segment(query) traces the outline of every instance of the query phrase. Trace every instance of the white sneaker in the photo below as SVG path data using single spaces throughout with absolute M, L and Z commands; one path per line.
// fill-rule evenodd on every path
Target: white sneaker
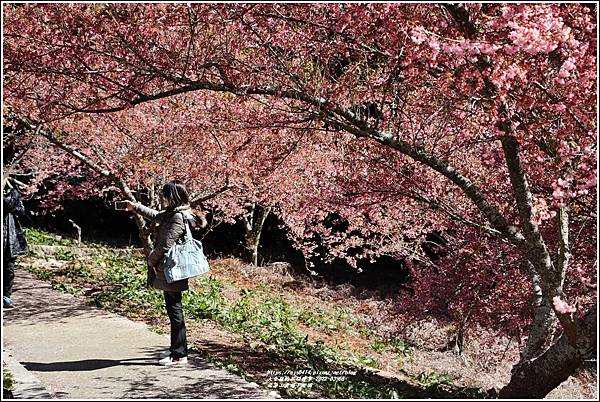
M 187 357 L 178 358 L 172 358 L 170 355 L 159 361 L 159 364 L 165 366 L 169 366 L 187 364 L 188 360 L 187 361 Z
M 167 350 L 160 353 L 160 358 L 162 359 L 171 355 L 171 351 L 169 350 Z

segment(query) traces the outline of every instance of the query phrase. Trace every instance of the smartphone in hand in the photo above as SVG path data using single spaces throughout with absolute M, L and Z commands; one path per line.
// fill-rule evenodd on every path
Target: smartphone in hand
M 115 210 L 127 210 L 127 202 L 125 201 L 116 201 L 114 206 Z

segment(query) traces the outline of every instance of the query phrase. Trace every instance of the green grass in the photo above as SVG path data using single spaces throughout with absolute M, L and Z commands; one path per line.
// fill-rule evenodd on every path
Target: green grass
M 58 290 L 63 291 L 63 292 L 75 295 L 79 295 L 83 294 L 83 290 L 67 283 L 59 283 L 53 282 L 52 284 L 52 288 Z
M 10 370 L 7 368 L 3 366 L 3 370 L 2 374 L 3 378 L 2 384 L 3 382 L 3 391 L 12 391 L 14 388 L 14 378 Z
M 65 239 L 59 238 L 59 236 L 33 228 L 24 228 L 23 230 L 28 244 L 37 245 L 65 246 L 75 246 L 75 240 Z
M 370 345 L 371 349 L 376 352 L 391 351 L 397 354 L 401 358 L 410 358 L 412 354 L 412 350 L 410 346 L 400 339 L 394 338 L 396 339 L 380 339 L 373 341 Z
M 143 260 L 126 256 L 106 254 L 94 257 L 96 263 L 103 267 L 103 271 L 100 275 L 100 281 L 108 285 L 95 295 L 94 300 L 97 306 L 120 312 L 131 313 L 142 312 L 149 315 L 158 315 L 163 313 L 164 305 L 162 293 L 146 287 L 146 268 Z
M 57 249 L 53 255 L 55 259 L 63 261 L 74 261 L 78 258 L 77 257 L 73 252 L 60 246 L 55 248 Z
M 329 309 L 299 306 L 292 304 L 280 293 L 274 291 L 267 285 L 253 289 L 241 289 L 239 296 L 233 301 L 224 296 L 225 282 L 211 276 L 205 276 L 195 281 L 194 287 L 182 295 L 187 320 L 210 320 L 229 332 L 239 334 L 251 350 L 266 350 L 276 354 L 291 365 L 290 369 L 330 370 L 353 368 L 364 373 L 368 368 L 378 368 L 379 364 L 374 356 L 357 354 L 347 346 L 332 347 L 319 340 L 311 339 L 298 328 L 299 324 L 308 326 L 317 332 L 332 334 L 342 331 L 358 330 L 373 335 L 372 331 L 359 325 L 360 320 L 349 309 L 337 306 Z M 67 264 L 59 269 L 28 268 L 39 278 L 50 282 L 55 289 L 74 294 L 80 294 L 83 287 L 94 286 L 93 301 L 97 306 L 123 314 L 150 317 L 164 315 L 163 297 L 161 292 L 146 287 L 146 265 L 144 260 L 131 254 L 102 249 L 92 257 L 78 257 L 66 250 L 60 250 L 53 256 Z M 287 397 L 305 397 L 316 394 L 329 398 L 383 398 L 414 397 L 392 386 L 373 383 L 373 377 L 361 375 L 339 382 L 333 381 L 317 383 L 311 389 L 277 389 Z M 398 353 L 400 357 L 410 357 L 411 349 L 401 339 L 380 339 L 372 342 L 370 346 L 375 353 L 385 350 Z M 435 390 L 442 384 L 451 385 L 453 380 L 448 374 L 422 373 L 412 379 L 428 390 Z M 235 361 L 226 359 L 219 362 L 220 366 L 240 375 L 248 375 Z M 54 237 L 43 232 L 28 230 L 28 238 L 43 242 Z M 59 241 L 59 245 L 64 246 L 64 241 Z
M 44 245 L 53 246 L 74 247 L 99 248 L 104 248 L 111 247 L 106 244 L 90 242 L 82 242 L 82 244 L 78 244 L 74 238 L 66 238 L 61 235 L 51 233 L 35 228 L 23 228 L 26 240 L 31 245 Z
M 446 373 L 442 373 L 432 372 L 428 373 L 422 372 L 415 376 L 410 376 L 413 380 L 423 385 L 428 388 L 434 387 L 438 387 L 440 385 L 453 385 L 454 378 L 450 374 Z
M 216 321 L 220 321 L 223 316 L 223 312 L 227 304 L 225 297 L 221 293 L 224 287 L 223 283 L 209 276 L 204 276 L 197 283 L 197 287 L 184 293 L 182 300 L 186 312 L 191 319 L 207 319 Z
M 39 267 L 32 267 L 30 266 L 26 268 L 38 279 L 45 281 L 50 281 L 54 278 L 54 273 L 46 269 Z
M 327 311 L 317 306 L 314 310 L 304 310 L 299 318 L 301 322 L 309 326 L 317 328 L 328 334 L 333 334 L 341 330 L 349 329 L 351 325 L 346 323 L 345 318 L 348 318 L 350 315 L 346 313 L 348 317 L 344 317 L 342 314 L 336 316 Z
M 330 398 L 334 398 L 343 399 L 347 398 L 358 399 L 401 399 L 401 394 L 395 387 L 375 385 L 362 381 L 341 381 L 339 382 L 333 382 L 328 385 L 328 389 L 324 389 L 321 387 L 317 387 L 318 390 L 326 394 Z

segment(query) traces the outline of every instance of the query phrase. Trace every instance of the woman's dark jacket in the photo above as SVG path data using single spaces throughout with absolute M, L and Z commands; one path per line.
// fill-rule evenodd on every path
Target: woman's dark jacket
M 178 241 L 184 240 L 185 226 L 186 219 L 191 224 L 194 220 L 194 216 L 191 212 L 191 208 L 187 205 L 171 209 L 161 211 L 157 211 L 138 203 L 134 205 L 134 209 L 143 216 L 148 219 L 159 224 L 155 241 L 155 245 L 147 259 L 150 278 L 149 282 L 157 289 L 168 291 L 182 291 L 188 289 L 188 281 L 187 279 L 171 283 L 167 283 L 163 269 L 163 263 L 165 255 L 170 248 Z M 153 274 L 152 267 L 156 268 L 156 275 Z
M 25 211 L 20 194 L 16 189 L 12 188 L 3 198 L 3 245 L 4 259 L 13 259 L 20 255 L 25 254 L 28 250 L 27 243 L 22 229 L 16 215 L 18 214 L 22 215 Z

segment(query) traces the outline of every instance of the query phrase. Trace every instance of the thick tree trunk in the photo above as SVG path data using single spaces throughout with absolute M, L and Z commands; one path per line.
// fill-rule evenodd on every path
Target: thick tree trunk
M 522 351 L 520 360 L 513 370 L 514 371 L 521 363 L 526 362 L 533 358 L 542 354 L 551 342 L 552 331 L 556 318 L 554 311 L 548 300 L 547 296 L 540 285 L 540 278 L 531 263 L 527 262 L 530 271 L 532 280 L 534 295 L 533 303 L 535 307 L 534 314 L 534 319 L 530 329 L 525 349 Z
M 532 196 L 519 152 L 519 142 L 512 132 L 509 119 L 502 125 L 507 135 L 502 137 L 501 141 L 527 247 L 523 250 L 526 257 L 533 267 L 534 275 L 543 289 L 542 304 L 536 307 L 536 314 L 530 340 L 519 362 L 513 369 L 511 380 L 507 386 L 502 389 L 500 396 L 504 398 L 542 398 L 573 374 L 588 354 L 596 348 L 596 310 L 588 312 L 584 320 L 579 320 L 571 314 L 554 309 L 554 313 L 562 326 L 563 334 L 550 348 L 537 357 L 539 349 L 544 350 L 551 326 L 551 307 L 555 297 L 565 300 L 563 284 L 570 256 L 568 233 L 568 208 L 560 207 L 558 212 L 559 234 L 559 250 L 556 260 L 553 262 L 536 220 L 532 203 Z M 508 115 L 508 108 L 503 104 L 500 111 L 501 115 Z
M 521 356 L 521 363 L 539 355 L 547 346 L 551 340 L 553 326 L 556 320 L 553 308 L 545 302 L 541 305 L 537 306 L 534 312 L 534 321 L 531 326 L 529 335 L 527 340 L 526 347 Z
M 246 260 L 252 264 L 252 265 L 257 266 L 258 264 L 258 254 L 259 236 L 247 235 L 245 239 L 245 246 L 247 250 L 247 255 Z
M 246 250 L 246 260 L 257 267 L 258 264 L 258 249 L 261 234 L 264 223 L 270 211 L 270 208 L 264 207 L 257 204 L 253 204 L 249 213 L 244 219 L 245 227 L 244 246 Z
M 540 355 L 551 342 L 552 329 L 556 319 L 547 290 L 543 290 L 541 285 L 539 276 L 532 264 L 528 262 L 528 267 L 531 273 L 534 292 L 534 319 L 525 349 L 521 355 L 521 359 L 513 371 L 517 369 L 520 364 Z M 568 230 L 568 207 L 564 206 L 558 209 L 558 219 L 559 239 L 560 243 L 559 247 L 559 251 L 555 265 L 558 271 L 556 272 L 559 289 L 562 289 L 568 264 L 570 258 Z
M 540 357 L 520 365 L 513 374 L 509 383 L 499 393 L 499 398 L 532 399 L 542 399 L 551 391 L 563 382 L 579 368 L 586 357 L 597 348 L 597 304 L 592 309 L 588 311 L 583 319 L 575 322 L 576 330 L 576 340 L 574 344 L 565 333 L 544 353 Z

